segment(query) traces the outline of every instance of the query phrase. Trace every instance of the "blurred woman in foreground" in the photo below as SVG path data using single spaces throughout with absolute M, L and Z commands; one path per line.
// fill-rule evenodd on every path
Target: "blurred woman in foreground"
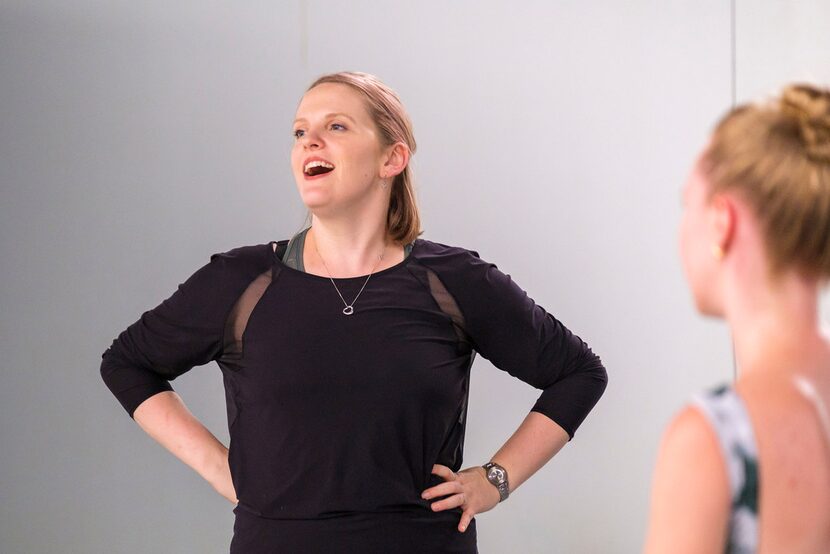
M 698 310 L 705 315 L 724 318 L 731 329 L 739 375 L 736 383 L 700 395 L 673 420 L 664 437 L 655 471 L 649 529 L 645 550 L 650 553 L 717 552 L 830 553 L 830 345 L 820 331 L 818 301 L 820 288 L 830 274 L 830 91 L 807 85 L 792 85 L 771 103 L 735 107 L 721 120 L 692 171 L 684 190 L 684 214 L 680 232 L 680 250 L 685 272 Z

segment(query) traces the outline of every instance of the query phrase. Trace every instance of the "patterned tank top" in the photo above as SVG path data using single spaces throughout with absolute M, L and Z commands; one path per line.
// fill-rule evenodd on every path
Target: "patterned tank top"
M 743 401 L 733 389 L 727 386 L 722 386 L 714 390 L 694 395 L 692 402 L 706 417 L 716 432 L 728 473 L 731 496 L 731 511 L 727 541 L 725 552 L 731 554 L 749 554 L 757 551 L 758 541 L 758 495 L 759 491 L 758 470 L 758 456 L 755 439 L 751 423 Z

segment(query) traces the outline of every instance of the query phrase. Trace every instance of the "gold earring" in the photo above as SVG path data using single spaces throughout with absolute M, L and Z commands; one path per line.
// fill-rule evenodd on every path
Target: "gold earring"
M 715 259 L 720 260 L 724 258 L 725 252 L 723 247 L 719 245 L 716 244 L 711 246 L 711 252 L 712 254 Z

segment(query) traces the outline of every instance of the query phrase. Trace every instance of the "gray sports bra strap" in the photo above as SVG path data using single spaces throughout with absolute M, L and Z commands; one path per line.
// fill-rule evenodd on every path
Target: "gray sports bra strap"
M 285 265 L 299 271 L 305 272 L 303 259 L 304 245 L 306 236 L 310 227 L 294 235 L 290 240 L 283 255 L 282 260 Z M 413 242 L 404 246 L 404 258 L 409 256 L 413 247 Z
M 304 271 L 303 257 L 305 237 L 310 227 L 294 235 L 289 242 L 287 246 L 282 260 L 285 265 L 299 271 Z

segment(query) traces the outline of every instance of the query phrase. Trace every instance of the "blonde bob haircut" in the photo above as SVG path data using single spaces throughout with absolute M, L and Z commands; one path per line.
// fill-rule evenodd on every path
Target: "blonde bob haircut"
M 748 203 L 759 220 L 772 275 L 794 269 L 810 277 L 825 281 L 830 277 L 830 90 L 806 84 L 792 84 L 785 87 L 779 97 L 763 103 L 741 105 L 728 112 L 717 124 L 709 146 L 704 154 L 702 167 L 710 182 L 710 194 L 732 190 Z
M 387 147 L 401 141 L 413 155 L 417 149 L 411 122 L 399 97 L 394 91 L 373 75 L 359 72 L 340 72 L 321 76 L 311 84 L 308 90 L 325 83 L 345 84 L 363 95 L 366 107 L 380 134 L 383 145 Z M 414 182 L 411 168 L 409 164 L 393 181 L 389 206 L 387 213 L 387 231 L 393 240 L 401 244 L 407 244 L 415 240 L 422 232 L 419 212 L 414 189 Z

